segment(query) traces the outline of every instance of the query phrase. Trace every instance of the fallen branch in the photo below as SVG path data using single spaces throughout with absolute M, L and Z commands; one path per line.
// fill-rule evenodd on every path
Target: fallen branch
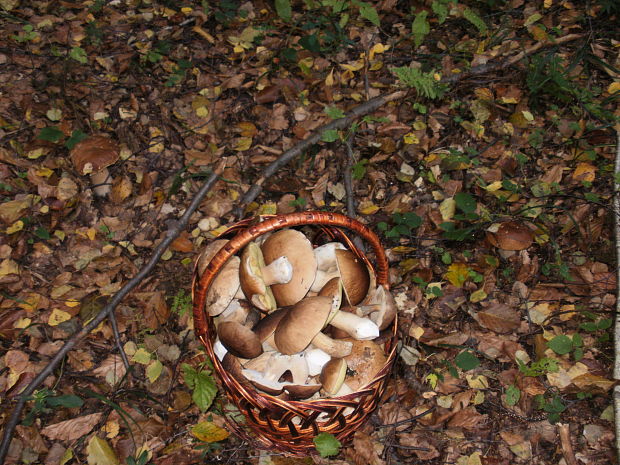
M 563 455 L 567 465 L 578 465 L 574 452 L 570 438 L 570 425 L 568 424 L 558 423 L 557 425 L 559 433 L 560 441 L 561 446 Z
M 115 294 L 106 306 L 85 326 L 68 339 L 46 366 L 28 385 L 20 395 L 17 403 L 12 412 L 9 420 L 4 428 L 2 440 L 0 444 L 0 464 L 4 463 L 14 431 L 19 421 L 24 407 L 29 398 L 34 392 L 62 361 L 67 354 L 84 338 L 102 322 L 109 317 L 126 295 L 144 279 L 153 269 L 170 244 L 186 227 L 191 216 L 199 206 L 206 194 L 210 191 L 222 172 L 225 164 L 221 162 L 203 184 L 180 219 L 170 222 L 166 236 L 155 248 L 147 264 Z
M 620 283 L 620 182 L 618 182 L 618 177 L 620 173 L 620 131 L 617 131 L 617 146 L 615 162 L 614 194 L 612 211 L 614 216 L 614 225 L 616 245 L 616 271 L 617 287 Z M 614 347 L 615 357 L 613 378 L 619 381 L 620 377 L 620 298 L 616 297 L 616 304 L 615 329 L 615 342 Z M 614 386 L 613 403 L 615 416 L 616 448 L 618 457 L 620 460 L 620 385 Z

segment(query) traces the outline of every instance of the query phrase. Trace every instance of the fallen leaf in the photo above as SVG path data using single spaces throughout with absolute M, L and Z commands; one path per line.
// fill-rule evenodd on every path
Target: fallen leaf
M 210 443 L 215 442 L 221 441 L 225 439 L 229 436 L 229 432 L 226 430 L 216 425 L 213 422 L 205 421 L 197 424 L 192 427 L 190 431 L 192 435 L 201 441 Z
M 88 465 L 118 465 L 119 461 L 113 450 L 105 440 L 94 435 L 90 440 L 86 448 L 87 456 Z
M 54 440 L 73 441 L 89 433 L 100 420 L 102 416 L 101 412 L 79 417 L 50 425 L 42 429 L 41 433 L 50 439 Z
M 480 325 L 497 333 L 508 333 L 518 328 L 521 321 L 519 314 L 512 308 L 507 305 L 499 303 L 494 303 L 485 309 L 476 313 L 475 318 Z

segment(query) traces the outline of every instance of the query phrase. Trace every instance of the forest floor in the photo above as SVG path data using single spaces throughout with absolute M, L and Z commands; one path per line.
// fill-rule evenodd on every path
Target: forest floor
M 29 399 L 8 449 L 6 463 L 65 465 L 232 463 L 289 464 L 299 463 L 508 465 L 518 463 L 588 465 L 617 463 L 612 404 L 613 326 L 617 287 L 613 202 L 620 91 L 620 9 L 616 1 L 511 0 L 398 2 L 323 1 L 221 2 L 134 0 L 0 0 L 0 424 L 6 425 L 20 393 L 50 361 L 59 348 L 141 269 L 217 163 L 226 163 L 220 179 L 153 271 L 115 310 L 120 345 L 108 319 L 78 344 Z M 390 262 L 390 284 L 399 309 L 399 352 L 385 395 L 369 421 L 331 457 L 291 458 L 259 450 L 230 433 L 221 413 L 227 398 L 214 390 L 213 375 L 193 331 L 190 287 L 196 254 L 238 217 L 233 210 L 269 163 L 323 126 L 369 99 L 401 90 L 407 93 L 341 130 L 332 130 L 264 183 L 261 195 L 243 207 L 243 217 L 310 210 L 348 213 L 380 234 Z M 92 152 L 116 155 L 103 178 L 90 177 Z M 131 369 L 127 373 L 117 346 L 122 345 Z M 347 196 L 345 173 L 351 173 L 352 194 Z

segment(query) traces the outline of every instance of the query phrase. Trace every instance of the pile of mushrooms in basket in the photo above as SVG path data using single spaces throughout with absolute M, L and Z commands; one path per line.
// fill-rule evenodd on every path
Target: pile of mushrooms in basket
M 213 348 L 223 367 L 243 385 L 274 396 L 294 400 L 336 397 L 354 392 L 368 384 L 387 361 L 379 333 L 395 319 L 396 306 L 391 294 L 382 286 L 377 286 L 372 272 L 356 254 L 338 242 L 330 242 L 315 248 L 305 234 L 295 229 L 283 229 L 262 236 L 247 245 L 238 256 L 233 256 L 216 276 L 206 295 L 206 310 L 214 319 L 217 335 Z M 195 266 L 199 276 L 211 260 L 228 240 L 215 240 L 202 251 Z

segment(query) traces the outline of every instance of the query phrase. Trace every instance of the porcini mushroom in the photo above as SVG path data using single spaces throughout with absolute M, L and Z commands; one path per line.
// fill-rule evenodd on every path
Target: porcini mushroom
M 245 298 L 240 286 L 239 277 L 239 267 L 240 261 L 239 257 L 233 256 L 230 259 L 219 272 L 211 284 L 207 293 L 205 301 L 205 305 L 209 315 L 216 316 L 224 312 L 234 298 Z M 228 241 L 226 240 L 217 240 L 212 242 L 203 249 L 196 262 L 196 268 L 198 276 L 202 275 L 207 266 L 212 259 Z
M 217 332 L 220 340 L 222 344 L 229 352 L 238 357 L 249 359 L 257 357 L 263 352 L 262 346 L 260 341 L 254 332 L 249 328 L 235 321 L 225 321 L 218 325 Z
M 293 269 L 291 264 L 287 258 L 283 256 L 279 257 L 266 266 L 263 255 L 260 247 L 256 242 L 250 242 L 244 250 L 241 257 L 240 272 L 240 279 L 241 287 L 244 293 L 251 302 L 260 309 L 269 312 L 275 310 L 277 306 L 272 292 L 270 286 L 274 284 L 284 284 L 289 283 L 293 275 Z
M 323 368 L 319 378 L 325 392 L 330 397 L 334 396 L 340 389 L 345 380 L 347 369 L 347 364 L 345 359 L 341 358 L 332 358 Z
M 261 246 L 265 262 L 267 266 L 280 257 L 286 257 L 292 266 L 293 272 L 291 280 L 285 284 L 275 284 L 271 286 L 272 291 L 279 306 L 293 305 L 300 301 L 308 292 L 316 274 L 316 261 L 311 244 L 304 234 L 294 229 L 284 229 L 271 234 Z
M 380 331 L 387 328 L 395 318 L 397 313 L 397 306 L 391 293 L 382 286 L 378 286 L 369 296 L 367 300 L 370 305 L 361 307 L 363 316 L 369 314 L 370 319 L 378 325 Z M 365 310 L 365 308 L 369 309 L 370 311 Z
M 506 221 L 499 223 L 493 223 L 487 230 L 487 238 L 492 245 L 504 251 L 518 251 L 526 249 L 532 244 L 534 237 L 532 230 L 523 223 L 515 221 Z
M 372 341 L 361 341 L 351 340 L 353 346 L 352 353 L 345 357 L 349 369 L 356 373 L 346 379 L 346 384 L 356 392 L 365 386 L 374 379 L 376 375 L 386 364 L 387 358 L 381 346 Z
M 276 349 L 276 345 L 274 341 L 274 333 L 278 324 L 288 310 L 288 307 L 284 307 L 266 315 L 266 316 L 257 322 L 252 329 L 263 345 L 264 350 Z
M 368 267 L 351 251 L 347 249 L 341 249 L 335 247 L 327 250 L 333 253 L 336 267 L 324 272 L 317 272 L 311 290 L 318 293 L 325 285 L 335 277 L 340 277 L 346 298 L 350 305 L 357 305 L 365 298 L 369 288 L 371 279 Z
M 378 336 L 378 330 L 373 322 L 367 319 L 361 318 L 353 314 L 347 314 L 343 312 L 334 311 L 333 304 L 333 299 L 323 296 L 316 296 L 306 298 L 291 308 L 278 324 L 274 336 L 275 343 L 279 351 L 286 354 L 296 353 L 305 349 L 310 342 L 317 347 L 332 355 L 331 348 L 320 346 L 322 338 L 328 336 L 320 336 L 317 344 L 316 337 L 327 323 L 339 328 L 356 337 L 365 338 Z M 332 345 L 337 342 L 327 338 L 332 341 Z
M 72 149 L 70 153 L 70 157 L 75 168 L 80 175 L 89 175 L 93 186 L 93 192 L 98 196 L 107 196 L 111 190 L 109 181 L 110 175 L 107 167 L 115 163 L 119 158 L 119 148 L 117 143 L 110 138 L 104 135 L 93 135 L 77 143 Z

